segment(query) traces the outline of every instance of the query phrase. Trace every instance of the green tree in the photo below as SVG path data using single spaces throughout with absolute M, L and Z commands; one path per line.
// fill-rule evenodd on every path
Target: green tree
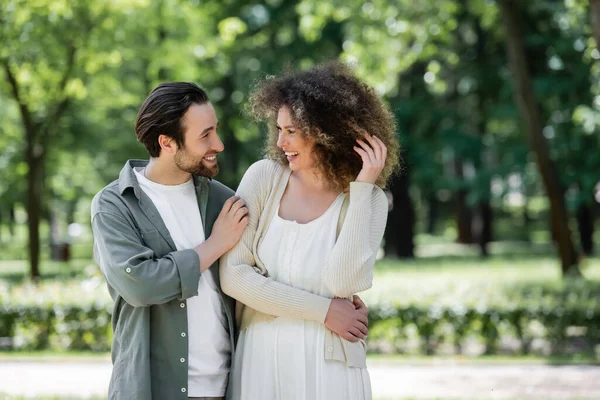
M 552 225 L 552 231 L 556 240 L 563 274 L 580 274 L 578 266 L 578 256 L 571 238 L 571 233 L 568 223 L 568 216 L 564 196 L 564 190 L 560 182 L 555 162 L 551 157 L 547 142 L 543 134 L 540 107 L 535 98 L 527 54 L 525 50 L 524 37 L 521 19 L 521 7 L 518 2 L 511 0 L 499 0 L 498 4 L 502 13 L 506 31 L 507 51 L 515 86 L 515 97 L 528 133 L 531 146 L 536 155 L 538 167 L 549 199 Z
M 0 10 L 0 39 L 4 45 L 0 50 L 0 63 L 5 79 L 1 90 L 17 104 L 22 128 L 23 158 L 26 165 L 27 183 L 25 204 L 28 216 L 29 246 L 29 255 L 32 280 L 38 280 L 40 275 L 39 267 L 40 245 L 39 226 L 44 204 L 44 182 L 47 159 L 58 137 L 62 135 L 62 122 L 67 111 L 74 102 L 87 96 L 86 83 L 92 71 L 119 61 L 110 49 L 112 45 L 106 35 L 117 22 L 114 17 L 121 3 L 116 1 L 86 1 L 76 2 L 44 0 L 33 3 L 22 0 L 3 1 Z

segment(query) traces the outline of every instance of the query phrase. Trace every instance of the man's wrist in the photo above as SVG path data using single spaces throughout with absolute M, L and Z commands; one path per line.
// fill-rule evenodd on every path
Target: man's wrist
M 196 251 L 200 259 L 200 268 L 201 272 L 205 272 L 224 252 L 216 241 L 210 237 L 195 248 L 195 252 Z

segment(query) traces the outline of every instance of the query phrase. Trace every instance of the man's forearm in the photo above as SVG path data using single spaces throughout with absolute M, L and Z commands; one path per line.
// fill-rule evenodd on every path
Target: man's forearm
M 200 270 L 202 274 L 212 266 L 225 252 L 220 244 L 210 237 L 199 245 L 194 248 L 194 249 L 198 255 L 200 262 Z

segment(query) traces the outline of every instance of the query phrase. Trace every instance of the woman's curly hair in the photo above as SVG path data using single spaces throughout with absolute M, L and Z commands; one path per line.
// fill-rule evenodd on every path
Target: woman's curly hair
M 248 112 L 259 121 L 265 121 L 270 125 L 265 151 L 267 157 L 287 166 L 288 161 L 285 155 L 276 145 L 278 137 L 275 123 L 279 109 L 284 106 L 288 107 L 294 121 L 304 135 L 314 142 L 314 150 L 319 161 L 318 166 L 333 189 L 347 192 L 350 182 L 354 181 L 362 168 L 362 160 L 352 147 L 357 146 L 356 139 L 362 138 L 364 131 L 379 138 L 387 148 L 387 157 L 384 168 L 376 183 L 383 188 L 392 174 L 397 170 L 399 163 L 399 146 L 396 134 L 396 125 L 392 113 L 371 87 L 357 78 L 351 69 L 345 64 L 333 61 L 316 66 L 306 71 L 297 72 L 289 71 L 278 77 L 267 77 L 256 84 L 247 105 Z

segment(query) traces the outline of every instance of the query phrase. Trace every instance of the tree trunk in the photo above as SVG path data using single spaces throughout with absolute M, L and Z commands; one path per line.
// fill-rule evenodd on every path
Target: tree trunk
M 8 218 L 9 216 L 8 222 L 8 226 L 9 230 L 10 238 L 13 239 L 15 235 L 15 208 L 12 204 L 9 208 L 9 213 Z
M 393 197 L 393 205 L 388 217 L 385 233 L 385 244 L 384 248 L 386 256 L 405 258 L 414 258 L 414 231 L 415 215 L 409 192 L 410 182 L 408 165 L 406 166 L 402 175 L 395 176 L 391 182 L 390 186 L 390 190 Z
M 435 227 L 437 220 L 439 212 L 439 204 L 436 197 L 435 193 L 431 193 L 426 197 L 427 210 L 426 232 L 432 236 L 435 232 Z
M 530 144 L 536 156 L 538 168 L 544 184 L 545 189 L 550 201 L 550 208 L 552 224 L 556 237 L 563 275 L 572 274 L 580 275 L 578 264 L 578 255 L 575 249 L 568 224 L 568 217 L 565 205 L 564 192 L 560 184 L 554 162 L 551 158 L 547 142 L 542 132 L 542 124 L 538 105 L 535 101 L 532 82 L 527 61 L 522 26 L 520 21 L 519 2 L 514 0 L 498 0 L 504 22 L 508 57 L 515 87 L 514 91 L 517 103 L 529 135 Z
M 224 97 L 215 103 L 220 107 L 219 116 L 221 120 L 229 122 L 221 128 L 221 136 L 227 155 L 223 160 L 219 162 L 220 169 L 219 176 L 219 180 L 229 187 L 235 187 L 238 181 L 238 173 L 240 157 L 240 144 L 235 136 L 234 128 L 232 123 L 239 114 L 237 109 L 237 105 L 232 101 L 232 95 L 235 90 L 235 85 L 232 76 L 226 76 L 220 81 L 219 85 L 224 92 Z
M 594 217 L 592 208 L 586 203 L 581 203 L 578 208 L 576 215 L 578 224 L 578 228 L 581 246 L 584 254 L 587 256 L 591 256 L 593 253 L 594 241 L 593 243 L 594 223 Z
M 590 6 L 590 15 L 591 25 L 596 43 L 596 47 L 600 49 L 600 0 L 590 0 L 589 4 Z
M 49 235 L 48 239 L 51 248 L 60 243 L 61 241 L 60 229 L 58 221 L 56 214 L 52 209 L 47 209 L 47 213 L 49 228 Z
M 530 226 L 532 221 L 532 217 L 530 216 L 529 209 L 529 197 L 527 192 L 524 188 L 523 194 L 524 202 L 522 214 L 522 219 L 525 229 L 529 229 Z
M 477 206 L 477 224 L 476 235 L 481 257 L 486 258 L 490 255 L 488 246 L 492 239 L 492 232 L 493 212 L 491 204 L 491 182 L 486 178 L 485 194 L 480 200 Z M 479 156 L 476 160 L 476 170 L 481 171 L 487 164 L 485 148 L 483 144 L 487 128 L 486 100 L 494 101 L 496 99 L 489 97 L 489 93 L 484 88 L 484 77 L 480 74 L 479 79 L 477 97 L 477 107 L 479 120 L 477 125 L 482 144 Z M 478 17 L 474 15 L 473 20 L 475 31 L 477 35 L 477 43 L 476 48 L 477 62 L 481 71 L 485 71 L 489 68 L 486 57 L 487 34 L 482 27 Z
M 40 277 L 39 261 L 40 257 L 40 240 L 39 227 L 41 218 L 42 190 L 42 173 L 43 159 L 41 155 L 35 154 L 35 144 L 29 143 L 27 150 L 27 161 L 29 170 L 27 176 L 27 198 L 26 209 L 28 217 L 29 248 L 30 276 L 33 281 L 39 281 Z
M 78 203 L 78 202 L 77 198 L 73 200 L 69 201 L 67 205 L 67 209 L 66 218 L 67 226 L 72 224 L 75 223 L 75 215 Z
M 457 243 L 470 244 L 474 243 L 472 224 L 473 220 L 472 212 L 467 203 L 467 190 L 461 189 L 455 193 L 455 201 L 457 224 Z M 455 177 L 462 180 L 464 178 L 463 169 L 463 164 L 455 155 L 454 164 L 454 169 Z
M 485 258 L 489 256 L 489 244 L 492 240 L 492 231 L 493 211 L 489 199 L 481 201 L 478 207 L 477 224 L 476 235 L 477 233 L 477 241 L 480 248 L 480 255 Z

